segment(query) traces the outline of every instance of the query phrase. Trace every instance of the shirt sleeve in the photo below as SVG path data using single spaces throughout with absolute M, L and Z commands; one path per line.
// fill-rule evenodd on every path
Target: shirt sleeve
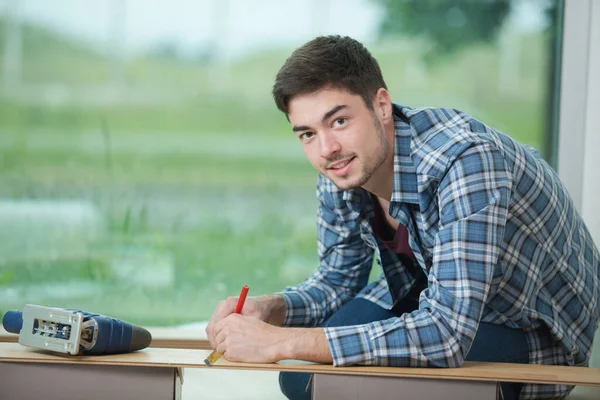
M 372 267 L 374 251 L 362 240 L 360 233 L 360 224 L 358 219 L 344 218 L 351 211 L 335 207 L 332 194 L 326 190 L 324 183 L 325 178 L 319 175 L 317 186 L 318 211 L 317 222 L 317 238 L 319 265 L 311 277 L 299 285 L 285 288 L 281 294 L 286 301 L 287 311 L 283 326 L 316 326 L 320 324 L 330 315 L 355 296 L 367 284 L 370 271 Z
M 457 156 L 438 185 L 439 224 L 433 251 L 433 260 L 428 276 L 428 287 L 420 294 L 419 309 L 396 318 L 356 326 L 324 328 L 336 367 L 354 364 L 423 367 L 456 367 L 462 364 L 474 338 L 490 289 L 495 265 L 499 257 L 507 216 L 512 183 L 512 178 L 500 153 L 487 143 L 471 144 Z

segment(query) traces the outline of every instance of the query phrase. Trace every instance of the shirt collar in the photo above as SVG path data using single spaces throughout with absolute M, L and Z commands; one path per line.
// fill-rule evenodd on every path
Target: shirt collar
M 404 112 L 405 107 L 400 106 L 393 104 L 394 128 L 394 182 L 392 191 L 391 202 L 399 202 L 419 204 L 417 173 L 411 155 L 412 129 L 409 121 Z

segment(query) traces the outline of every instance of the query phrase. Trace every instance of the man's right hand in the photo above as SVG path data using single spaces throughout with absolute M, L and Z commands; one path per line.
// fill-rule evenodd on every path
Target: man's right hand
M 240 315 L 255 317 L 265 322 L 278 326 L 282 324 L 285 317 L 286 307 L 286 303 L 282 296 L 278 295 L 266 295 L 255 297 L 247 297 Z M 219 302 L 205 330 L 212 349 L 216 348 L 215 335 L 215 325 L 220 321 L 234 312 L 238 300 L 238 296 L 232 296 L 225 300 Z

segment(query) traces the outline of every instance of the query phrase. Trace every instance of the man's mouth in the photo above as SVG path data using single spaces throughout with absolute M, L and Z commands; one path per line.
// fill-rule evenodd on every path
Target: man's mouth
M 335 175 L 339 177 L 343 177 L 347 175 L 352 167 L 355 156 L 330 164 L 327 169 L 331 171 Z
M 329 166 L 326 168 L 335 170 L 343 168 L 352 161 L 355 157 L 354 156 L 344 160 L 338 161 L 329 165 Z

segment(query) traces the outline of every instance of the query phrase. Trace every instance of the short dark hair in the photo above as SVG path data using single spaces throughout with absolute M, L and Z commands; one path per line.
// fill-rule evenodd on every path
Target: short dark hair
M 289 102 L 294 96 L 312 93 L 324 88 L 344 89 L 353 94 L 361 96 L 368 108 L 372 110 L 372 102 L 376 93 L 379 88 L 387 88 L 378 63 L 366 48 L 358 41 L 349 37 L 342 37 L 338 35 L 318 37 L 297 48 L 285 62 L 277 74 L 273 89 L 273 95 L 277 108 L 287 115 L 289 111 Z

